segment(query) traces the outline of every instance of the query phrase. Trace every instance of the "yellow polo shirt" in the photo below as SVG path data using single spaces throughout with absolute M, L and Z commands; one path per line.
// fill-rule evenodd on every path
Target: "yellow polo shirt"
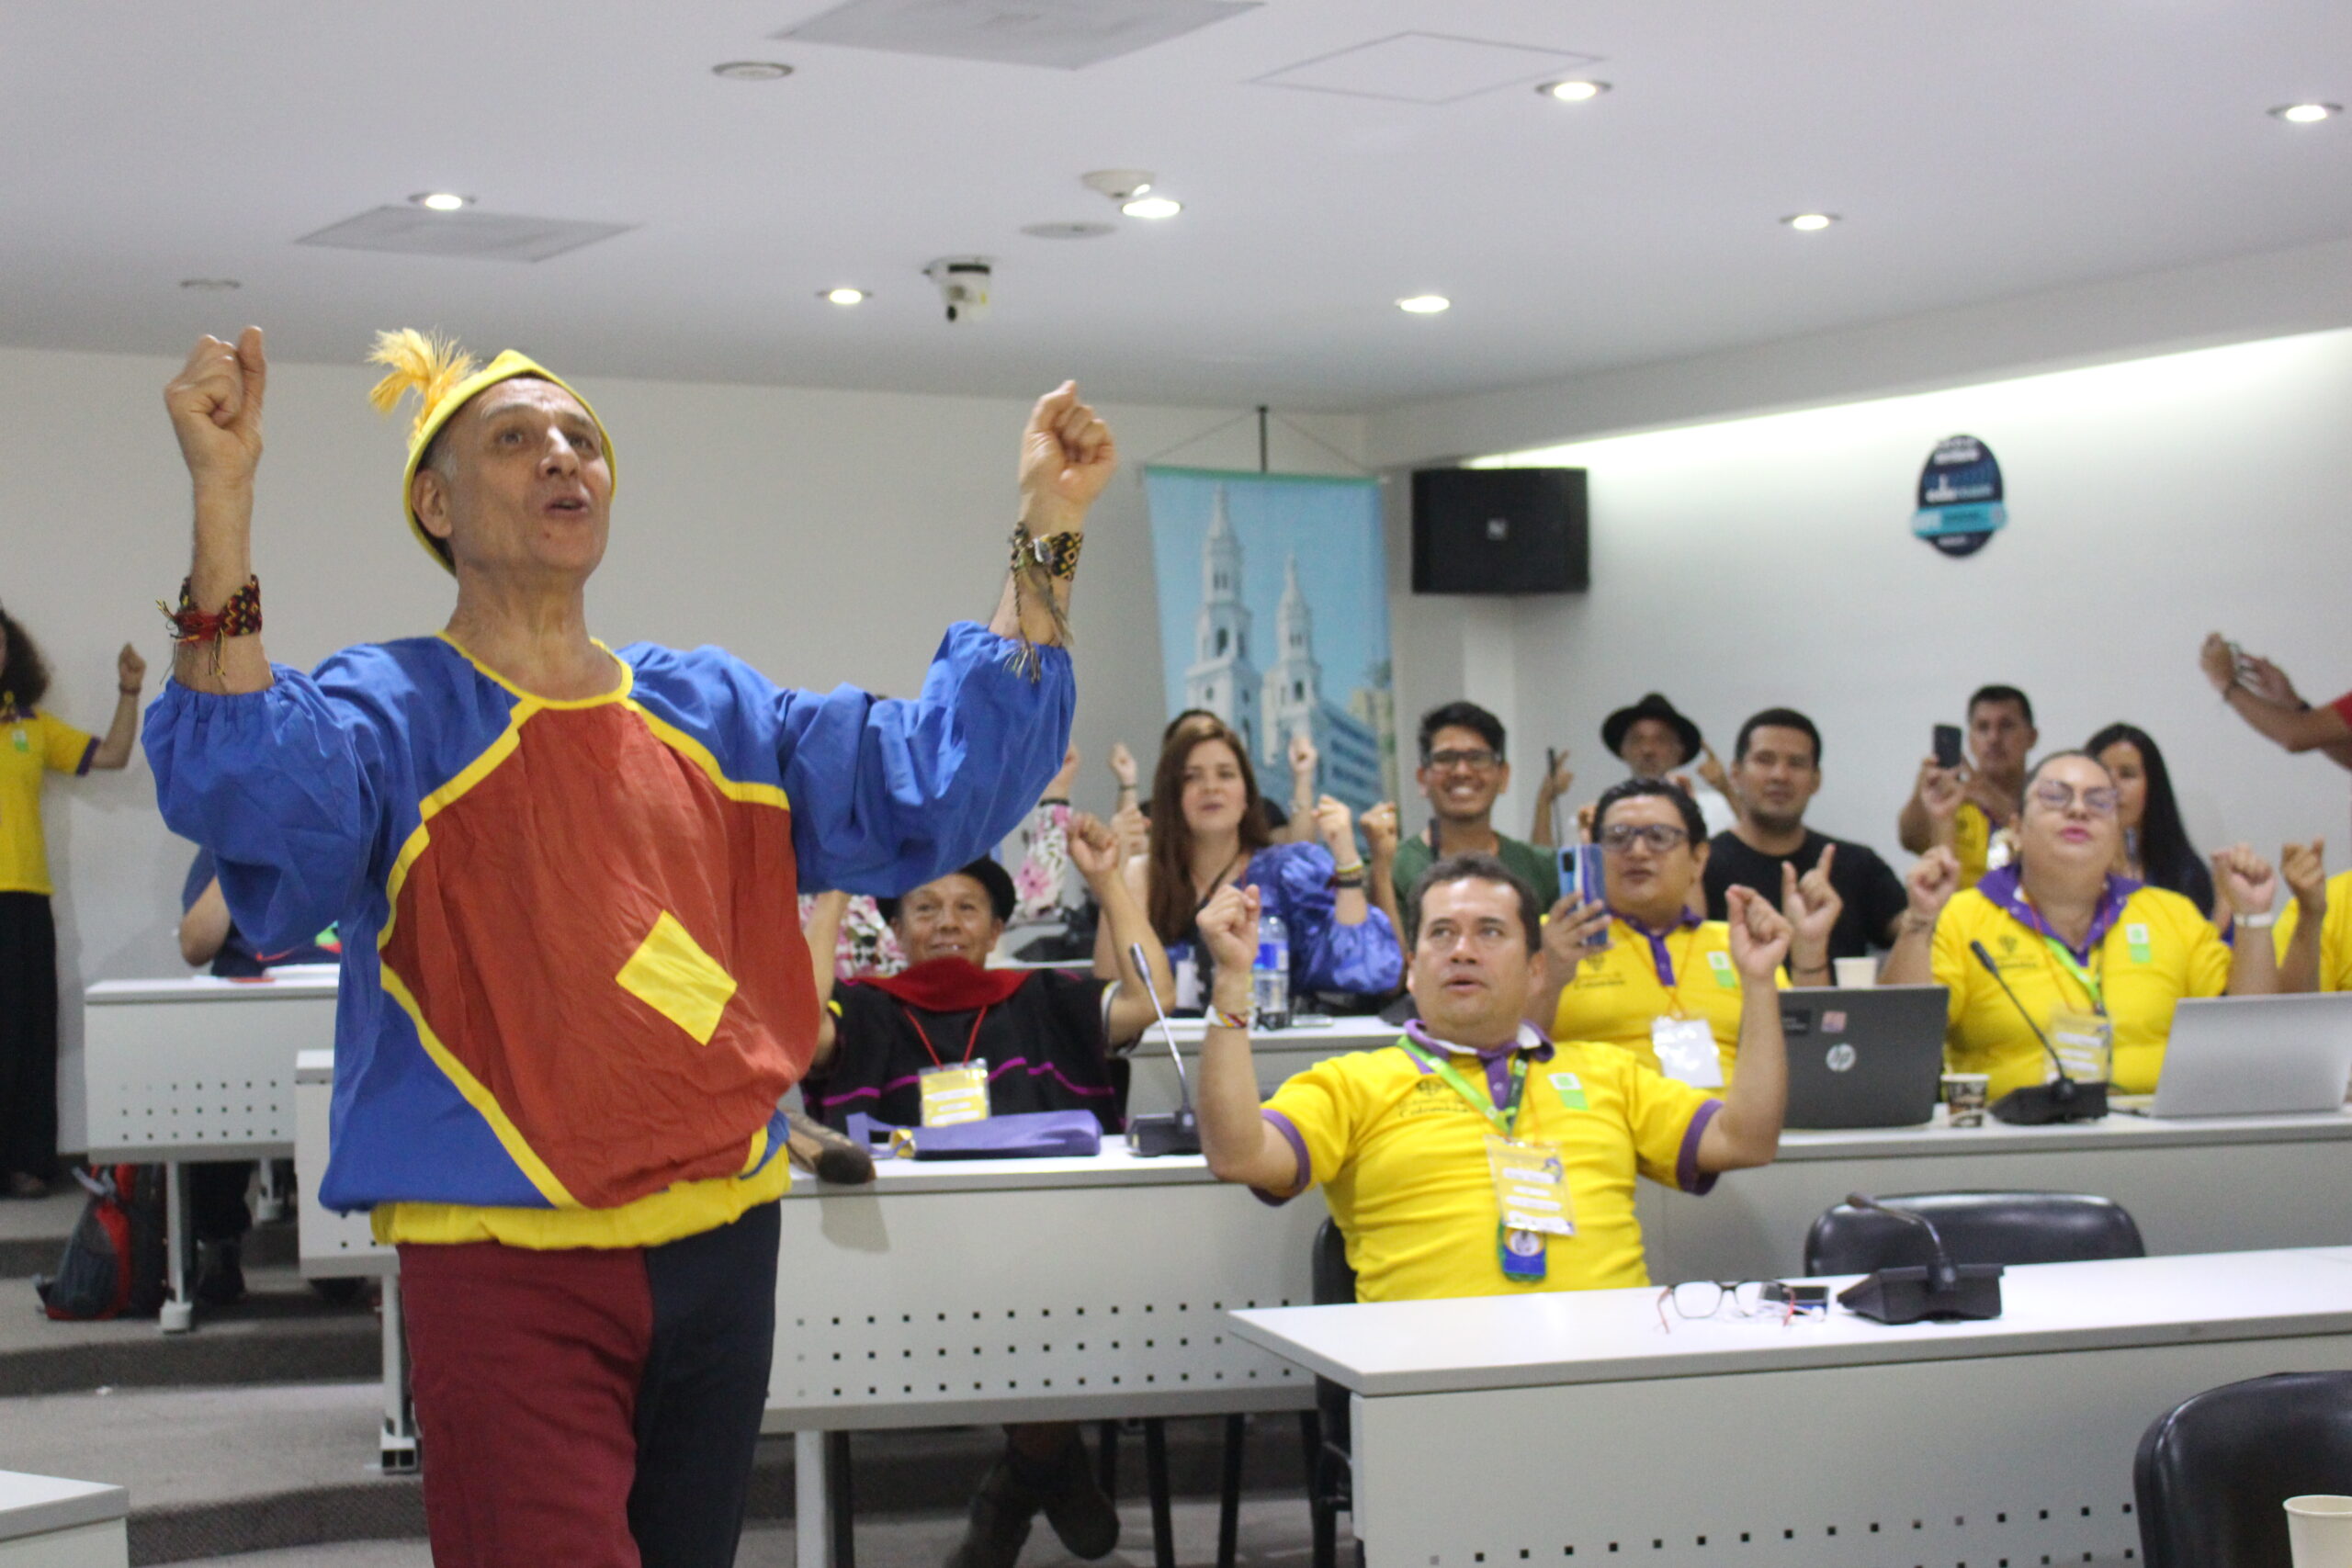
M 1975 888 L 1957 893 L 1940 912 L 1933 936 L 1933 979 L 1950 988 L 1946 1059 L 1951 1071 L 1990 1074 L 1992 1097 L 2049 1078 L 2048 1057 L 2011 1001 L 1970 951 L 1970 942 L 1982 942 L 2025 1010 L 2046 1032 L 2055 1008 L 2090 1011 L 2091 995 L 2051 950 L 2044 938 Z M 2144 885 L 2130 895 L 2087 965 L 2101 986 L 2113 1031 L 2113 1085 L 2120 1093 L 2147 1093 L 2156 1086 L 2175 1008 L 2183 998 L 2218 997 L 2228 986 L 2231 952 L 2190 898 Z
M 1741 1011 L 1740 977 L 1730 955 L 1727 923 L 1714 920 L 1679 928 L 1663 937 L 1671 965 L 1672 986 L 1663 981 L 1650 939 L 1621 918 L 1611 920 L 1608 946 L 1578 963 L 1575 976 L 1562 989 L 1551 1032 L 1555 1041 L 1600 1041 L 1623 1047 L 1654 1073 L 1661 1068 L 1652 1044 L 1652 1021 L 1662 1016 L 1704 1019 L 1715 1038 L 1727 1084 L 1736 1058 Z
M 2322 991 L 2352 991 L 2352 870 L 2330 878 L 2327 885 L 2327 906 L 2321 930 L 2317 986 Z M 2275 927 L 2276 950 L 2282 964 L 2300 918 L 2300 903 L 2289 896 Z
M 1534 1047 L 1515 1131 L 1522 1139 L 1555 1145 L 1562 1158 L 1576 1235 L 1547 1236 L 1547 1278 L 1518 1285 L 1505 1279 L 1498 1257 L 1498 1212 L 1485 1146 L 1492 1128 L 1487 1117 L 1400 1045 L 1330 1058 L 1289 1079 L 1263 1111 L 1298 1151 L 1306 1185 L 1319 1183 L 1345 1239 L 1361 1301 L 1387 1301 L 1628 1287 L 1648 1283 L 1634 1197 L 1636 1174 L 1702 1194 L 1713 1182 L 1697 1168 L 1697 1144 L 1722 1101 L 1643 1067 L 1624 1053 L 1596 1044 L 1540 1043 L 1531 1030 L 1522 1037 Z M 1449 1058 L 1474 1089 L 1485 1089 L 1487 1076 L 1476 1056 L 1455 1054 Z
M 1973 888 L 1988 870 L 1990 847 L 1995 825 L 1987 813 L 1973 800 L 1963 800 L 1955 815 L 1953 849 L 1960 866 L 1959 886 L 1962 889 Z
M 95 738 L 41 711 L 21 714 L 9 706 L 0 707 L 0 892 L 53 893 L 46 853 L 40 797 L 45 772 L 86 774 L 96 750 Z

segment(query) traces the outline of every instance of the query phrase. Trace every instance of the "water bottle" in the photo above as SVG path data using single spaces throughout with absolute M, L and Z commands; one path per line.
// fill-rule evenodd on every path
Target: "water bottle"
M 1258 946 L 1252 974 L 1253 1027 L 1261 1032 L 1287 1028 L 1291 1018 L 1288 987 L 1289 953 L 1286 931 L 1281 919 L 1269 911 L 1261 916 Z

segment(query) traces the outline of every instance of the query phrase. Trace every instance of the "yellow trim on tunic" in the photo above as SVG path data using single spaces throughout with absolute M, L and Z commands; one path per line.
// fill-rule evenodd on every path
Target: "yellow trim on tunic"
M 371 1228 L 379 1244 L 458 1245 L 486 1242 L 535 1250 L 649 1247 L 698 1235 L 733 1222 L 752 1207 L 781 1197 L 791 1186 L 789 1161 L 780 1156 L 764 1168 L 740 1176 L 684 1182 L 617 1208 L 539 1210 L 418 1202 L 379 1204 L 371 1214 Z M 767 1151 L 764 1126 L 752 1139 L 752 1165 Z

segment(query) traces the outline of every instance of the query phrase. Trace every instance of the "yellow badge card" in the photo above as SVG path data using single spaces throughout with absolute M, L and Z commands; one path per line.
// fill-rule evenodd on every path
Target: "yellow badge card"
M 2069 1077 L 2086 1081 L 2106 1081 L 2112 1076 L 2112 1021 L 2104 1016 L 2059 1006 L 2052 1011 L 2048 1027 L 2048 1036 Z
M 990 1115 L 988 1065 L 984 1059 L 967 1063 L 924 1069 L 920 1076 L 922 1126 L 942 1127 L 986 1120 Z
M 1660 1016 L 1652 1021 L 1653 1046 L 1663 1075 L 1695 1088 L 1720 1088 L 1724 1085 L 1720 1055 L 1710 1025 L 1703 1020 Z
M 1490 1136 L 1486 1143 L 1500 1224 L 1509 1232 L 1533 1232 L 1571 1237 L 1575 1233 L 1572 1210 L 1565 1179 L 1565 1167 L 1553 1145 Z

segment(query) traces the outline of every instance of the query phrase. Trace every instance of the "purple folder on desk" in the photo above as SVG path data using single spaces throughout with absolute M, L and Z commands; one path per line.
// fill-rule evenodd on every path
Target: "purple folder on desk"
M 1102 1135 L 1101 1123 L 1091 1111 L 1073 1110 L 1002 1115 L 948 1126 L 908 1128 L 880 1122 L 860 1111 L 848 1118 L 848 1136 L 873 1148 L 877 1155 L 893 1154 L 919 1159 L 951 1160 L 1084 1156 L 1097 1156 Z

